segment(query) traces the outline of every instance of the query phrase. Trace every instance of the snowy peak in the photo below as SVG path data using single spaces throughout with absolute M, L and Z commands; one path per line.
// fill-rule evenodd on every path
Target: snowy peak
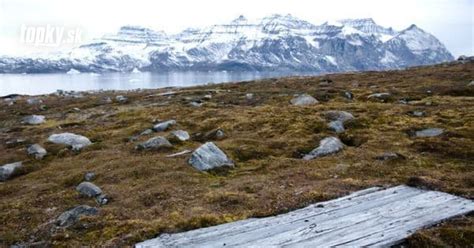
M 167 39 L 167 35 L 162 31 L 158 32 L 148 28 L 137 26 L 122 26 L 116 34 L 103 36 L 102 39 L 110 41 L 130 43 L 154 43 L 162 41 Z
M 442 49 L 445 50 L 445 49 L 441 42 L 434 36 L 426 32 L 414 24 L 413 24 L 406 29 L 400 32 L 394 39 L 397 40 L 403 40 L 406 44 L 408 48 L 413 51 L 434 50 Z
M 123 26 L 115 33 L 82 45 L 61 56 L 26 60 L 19 58 L 0 58 L 0 72 L 48 72 L 67 71 L 73 69 L 85 72 L 130 71 L 137 67 L 140 71 L 199 70 L 209 71 L 216 70 L 251 70 L 255 71 L 276 70 L 331 72 L 391 69 L 417 65 L 432 64 L 454 59 L 448 50 L 432 35 L 413 25 L 399 32 L 379 25 L 371 18 L 357 19 L 349 19 L 316 25 L 288 14 L 286 15 L 274 14 L 258 19 L 248 19 L 242 15 L 223 23 L 201 28 L 190 28 L 173 35 L 139 26 Z

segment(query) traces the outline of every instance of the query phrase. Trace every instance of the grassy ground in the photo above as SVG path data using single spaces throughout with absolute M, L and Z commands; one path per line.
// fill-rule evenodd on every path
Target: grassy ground
M 85 94 L 85 98 L 73 99 L 54 96 L 40 96 L 48 110 L 39 110 L 39 105 L 28 105 L 24 97 L 11 107 L 0 102 L 0 164 L 23 160 L 27 166 L 22 175 L 0 185 L 0 247 L 22 242 L 33 242 L 60 247 L 95 246 L 108 247 L 127 246 L 164 232 L 176 232 L 258 216 L 274 215 L 321 201 L 336 198 L 354 191 L 377 185 L 389 186 L 403 183 L 440 190 L 468 198 L 474 199 L 474 86 L 466 86 L 474 77 L 474 64 L 457 64 L 387 72 L 350 73 L 315 77 L 296 77 L 204 86 L 178 90 L 175 96 L 159 96 L 168 89 L 133 92 L 107 92 L 96 94 Z M 138 141 L 129 142 L 127 138 L 153 126 L 154 121 L 176 119 L 175 129 L 182 129 L 194 134 L 222 128 L 228 137 L 215 143 L 236 162 L 237 168 L 224 175 L 198 172 L 186 163 L 189 155 L 167 159 L 168 154 L 198 147 L 203 141 L 190 141 L 175 145 L 172 151 L 152 152 L 133 150 L 136 144 L 156 135 L 167 136 L 168 132 L 141 137 Z M 419 247 L 446 246 L 471 247 L 474 242 L 474 217 L 466 216 L 449 221 L 439 226 L 418 232 L 407 241 L 406 246 Z M 97 205 L 93 200 L 80 197 L 74 188 L 89 170 L 97 173 L 96 184 L 111 197 L 110 203 L 100 208 L 100 215 L 83 218 L 78 224 L 66 229 L 54 229 L 51 223 L 62 211 L 80 204 Z M 301 160 L 301 155 L 313 149 L 323 137 L 337 135 L 327 129 L 322 113 L 328 110 L 344 110 L 352 113 L 357 119 L 348 125 L 348 130 L 339 136 L 347 145 L 345 150 L 335 155 L 308 161 Z M 65 131 L 85 135 L 95 143 L 79 153 L 48 143 L 47 136 Z M 25 146 L 7 147 L 5 142 L 14 138 L 26 138 L 28 142 L 42 144 L 50 152 L 42 162 L 27 158 Z M 291 106 L 289 101 L 295 93 L 309 93 L 319 100 L 320 104 L 305 107 Z M 408 132 L 427 127 L 441 127 L 447 131 L 442 136 L 431 138 L 411 138 Z M 22 126 L 19 119 L 28 114 L 46 115 L 47 122 L 38 126 Z M 379 161 L 373 158 L 386 151 L 397 152 L 405 156 L 405 160 Z M 393 97 L 386 102 L 369 101 L 366 96 L 377 92 L 391 92 Z M 101 103 L 103 96 L 114 98 L 120 94 L 129 97 L 129 103 Z M 209 93 L 213 96 L 200 107 L 190 106 L 189 101 L 201 99 Z M 426 117 L 412 117 L 406 113 L 413 110 L 421 110 L 427 113 Z M 342 93 L 349 89 L 355 96 L 353 102 L 344 98 Z M 334 81 L 326 85 L 320 82 L 323 77 Z M 246 93 L 254 93 L 254 99 L 246 100 Z M 399 103 L 400 98 L 410 100 L 408 105 Z

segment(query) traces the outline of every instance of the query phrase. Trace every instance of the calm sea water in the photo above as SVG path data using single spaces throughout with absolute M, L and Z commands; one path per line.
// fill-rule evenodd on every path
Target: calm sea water
M 200 85 L 211 83 L 231 82 L 267 78 L 297 75 L 303 75 L 298 73 L 270 72 L 187 72 L 177 72 L 155 73 L 144 72 L 142 73 L 115 73 L 93 74 L 89 73 L 73 74 L 58 73 L 56 74 L 0 74 L 0 96 L 11 94 L 24 94 L 31 95 L 46 94 L 54 92 L 58 89 L 79 91 L 98 90 L 127 90 L 140 88 L 145 89 L 169 87 L 180 87 Z

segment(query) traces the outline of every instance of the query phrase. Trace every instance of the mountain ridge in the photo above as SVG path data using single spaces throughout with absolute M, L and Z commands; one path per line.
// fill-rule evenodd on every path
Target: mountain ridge
M 432 64 L 453 60 L 453 56 L 437 38 L 413 24 L 406 29 L 400 31 L 378 25 L 372 18 L 348 19 L 316 25 L 291 15 L 274 14 L 252 21 L 242 15 L 226 23 L 213 25 L 202 28 L 188 28 L 177 34 L 168 34 L 163 31 L 157 31 L 144 27 L 127 25 L 120 28 L 117 33 L 108 35 L 79 46 L 64 54 L 50 58 L 26 58 L 0 57 L 0 73 L 64 72 L 74 69 L 83 72 L 129 72 L 136 68 L 142 71 L 165 71 L 192 70 L 215 71 L 219 70 L 256 71 L 290 70 L 319 72 L 323 73 L 334 72 L 397 69 L 412 66 Z

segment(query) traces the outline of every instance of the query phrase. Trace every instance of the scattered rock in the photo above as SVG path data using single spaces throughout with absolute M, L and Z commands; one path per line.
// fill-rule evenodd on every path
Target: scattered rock
M 113 102 L 111 98 L 107 96 L 106 96 L 102 98 L 101 102 L 104 104 L 109 104 Z
M 351 113 L 344 111 L 328 111 L 324 113 L 324 115 L 325 119 L 329 121 L 328 127 L 329 129 L 334 131 L 337 133 L 341 133 L 345 131 L 344 123 L 346 122 L 354 119 L 354 117 Z
M 370 100 L 371 99 L 376 99 L 381 101 L 384 102 L 390 99 L 391 98 L 391 94 L 389 93 L 375 93 L 370 95 L 366 98 Z
M 438 128 L 426 128 L 428 129 L 419 130 L 421 131 L 416 131 L 415 134 L 416 137 L 435 137 L 440 135 L 444 133 L 444 129 Z
M 351 113 L 344 111 L 326 111 L 324 114 L 326 120 L 331 121 L 339 121 L 343 123 L 348 121 L 351 120 L 355 119 L 353 115 Z
M 145 130 L 138 135 L 143 136 L 148 135 L 153 133 L 153 130 L 151 129 L 147 129 Z
M 34 156 L 35 158 L 35 159 L 39 160 L 43 159 L 43 157 L 47 155 L 47 151 L 42 147 L 38 144 L 32 144 L 34 145 L 30 145 L 27 149 L 27 154 L 30 156 Z
M 138 144 L 136 147 L 137 150 L 156 150 L 167 149 L 172 148 L 172 144 L 165 138 L 160 136 L 158 136 L 150 139 L 145 142 Z
M 190 137 L 188 133 L 189 132 L 187 132 L 183 130 L 179 130 L 171 132 L 172 136 L 173 134 L 173 139 L 179 141 L 186 141 L 190 139 Z
M 77 222 L 81 216 L 88 216 L 97 215 L 99 211 L 97 208 L 92 207 L 85 205 L 80 205 L 64 212 L 57 218 L 56 223 L 58 226 L 67 227 Z
M 225 138 L 226 136 L 223 130 L 219 128 L 210 131 L 206 133 L 199 133 L 193 134 L 193 140 L 202 142 L 206 141 L 215 140 L 221 140 Z
M 344 145 L 338 138 L 334 137 L 327 137 L 320 141 L 320 142 L 319 146 L 303 157 L 304 160 L 309 160 L 320 157 L 329 155 L 341 151 L 344 147 Z
M 212 95 L 210 94 L 206 94 L 208 95 L 204 95 L 203 99 L 208 100 L 212 99 Z
M 292 105 L 301 106 L 307 105 L 311 105 L 319 103 L 315 98 L 310 95 L 306 94 L 302 94 L 294 98 L 290 101 Z
M 22 119 L 22 123 L 24 124 L 33 125 L 37 125 L 41 124 L 45 122 L 45 117 L 41 115 L 29 115 L 31 116 L 27 116 Z
M 83 136 L 71 133 L 63 133 L 59 134 L 54 134 L 49 137 L 48 140 L 49 141 L 56 144 L 61 144 L 71 146 L 73 150 L 80 150 L 85 147 L 91 145 L 92 143 L 88 138 Z
M 29 98 L 26 100 L 27 104 L 31 105 L 35 105 L 43 103 L 44 102 L 40 99 L 36 98 Z
M 392 152 L 386 152 L 384 153 L 379 155 L 375 157 L 376 160 L 385 161 L 394 160 L 405 159 L 405 156 L 402 155 L 398 153 Z
M 409 110 L 408 115 L 415 117 L 422 117 L 426 116 L 426 113 L 424 111 L 420 111 L 414 110 L 415 111 L 410 111 Z
M 218 148 L 215 144 L 211 142 L 207 142 L 194 151 L 191 157 L 188 162 L 191 165 L 198 170 L 202 171 L 206 171 L 211 170 L 222 167 L 234 168 L 234 163 L 226 155 L 223 151 Z
M 167 120 L 169 121 L 162 122 L 155 125 L 152 129 L 156 132 L 160 132 L 165 131 L 171 127 L 171 126 L 176 124 L 176 121 L 174 120 Z
M 254 94 L 252 93 L 247 93 L 245 97 L 246 97 L 247 100 L 252 100 L 254 98 Z
M 333 131 L 337 133 L 341 133 L 345 131 L 345 129 L 343 123 L 344 122 L 338 121 L 332 121 L 328 124 L 328 128 Z
M 86 174 L 85 172 L 84 179 L 85 181 L 89 181 L 89 182 L 94 180 L 96 176 L 97 175 L 93 172 L 87 172 Z
M 117 97 L 115 98 L 117 102 L 121 103 L 125 103 L 128 102 L 128 98 L 124 96 L 120 95 L 117 95 L 119 96 L 115 96 Z
M 175 157 L 184 155 L 193 152 L 190 150 L 186 150 L 176 153 L 165 156 L 167 157 Z
M 468 84 L 466 85 L 469 86 L 473 87 L 474 85 L 474 80 L 472 81 Z
M 354 96 L 352 92 L 348 91 L 345 91 L 343 94 L 344 97 L 349 100 L 353 100 Z
M 95 197 L 96 202 L 100 205 L 106 205 L 109 201 L 109 199 L 107 195 L 105 194 L 101 194 Z
M 200 107 L 204 104 L 201 102 L 197 101 L 194 101 L 190 102 L 190 105 L 194 107 Z
M 97 186 L 94 184 L 90 182 L 81 182 L 76 188 L 76 189 L 80 194 L 81 195 L 89 197 L 94 197 L 98 196 L 102 194 L 102 190 Z
M 23 167 L 23 166 L 22 162 L 16 162 L 14 163 L 6 164 L 0 167 L 0 181 L 5 181 L 13 177 L 17 171 Z

